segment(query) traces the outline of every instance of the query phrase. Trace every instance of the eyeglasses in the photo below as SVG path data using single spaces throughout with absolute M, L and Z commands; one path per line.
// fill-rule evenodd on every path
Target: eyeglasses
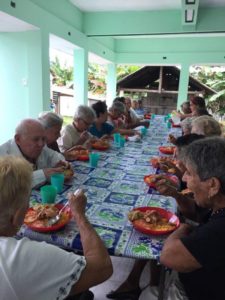
M 81 119 L 87 127 L 89 127 L 93 124 L 86 121 L 82 118 Z

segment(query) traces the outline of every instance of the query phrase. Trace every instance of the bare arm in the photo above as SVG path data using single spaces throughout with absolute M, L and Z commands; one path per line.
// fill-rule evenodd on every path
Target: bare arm
M 104 281 L 110 277 L 112 273 L 112 266 L 110 257 L 103 243 L 98 235 L 92 226 L 89 222 L 85 215 L 86 198 L 82 191 L 77 196 L 71 195 L 69 196 L 69 200 L 72 213 L 78 227 L 80 233 L 83 249 L 83 253 L 85 257 L 87 263 L 85 268 L 82 273 L 80 278 L 72 288 L 71 290 L 71 294 L 75 294 L 83 291 L 87 289 Z
M 198 269 L 202 267 L 199 263 L 191 254 L 186 248 L 181 241 L 180 238 L 184 236 L 188 235 L 191 230 L 191 229 L 190 225 L 185 224 L 181 224 L 179 228 L 168 237 L 165 242 L 162 250 L 160 258 L 160 262 L 164 265 L 176 271 L 185 273 L 187 272 L 191 272 Z

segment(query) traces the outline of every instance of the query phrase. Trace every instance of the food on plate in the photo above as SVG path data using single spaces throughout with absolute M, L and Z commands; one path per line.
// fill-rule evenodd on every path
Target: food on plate
M 192 191 L 191 190 L 187 188 L 187 189 L 182 190 L 181 193 L 181 194 L 185 195 L 190 194 L 192 194 Z
M 144 181 L 148 184 L 152 184 L 156 182 L 156 175 L 147 175 L 149 176 L 145 176 Z
M 132 223 L 145 229 L 148 229 L 156 231 L 167 231 L 174 230 L 177 224 L 169 222 L 167 218 L 163 217 L 157 210 L 150 210 L 150 209 L 143 212 L 136 210 L 129 212 L 128 217 L 128 218 Z
M 29 226 L 30 225 L 38 228 L 39 227 L 49 227 L 48 224 L 49 219 L 50 219 L 56 216 L 59 212 L 60 208 L 59 208 L 54 204 L 38 204 L 34 206 L 30 208 L 29 208 L 25 216 L 24 223 Z M 59 225 L 65 223 L 69 220 L 70 216 L 66 211 L 62 211 L 64 212 L 61 212 L 59 222 L 58 220 L 57 225 Z
M 89 151 L 86 149 L 76 149 L 71 151 L 66 154 L 67 159 L 72 160 L 89 160 Z
M 176 161 L 170 157 L 163 156 L 161 157 L 153 157 L 150 161 L 153 167 L 155 168 L 159 168 L 159 164 L 165 163 L 168 162 L 176 163 Z
M 105 140 L 97 140 L 99 141 L 94 141 L 96 142 L 92 143 L 92 147 L 99 150 L 105 150 L 109 148 L 109 143 Z
M 170 168 L 166 171 L 171 174 L 175 174 L 176 172 L 175 168 Z

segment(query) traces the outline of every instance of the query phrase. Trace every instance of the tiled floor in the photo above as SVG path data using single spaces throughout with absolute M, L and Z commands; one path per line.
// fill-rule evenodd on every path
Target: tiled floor
M 106 294 L 112 290 L 115 290 L 127 277 L 133 265 L 134 260 L 129 258 L 113 257 L 111 257 L 113 263 L 113 267 L 114 271 L 113 274 L 108 280 L 101 284 L 91 289 L 95 295 L 95 300 L 109 300 L 106 296 Z M 147 285 L 149 281 L 149 265 L 146 265 L 141 277 L 140 286 L 143 287 Z M 145 300 L 153 300 L 156 298 L 152 298 L 148 292 L 148 287 L 146 290 L 142 292 L 140 299 Z

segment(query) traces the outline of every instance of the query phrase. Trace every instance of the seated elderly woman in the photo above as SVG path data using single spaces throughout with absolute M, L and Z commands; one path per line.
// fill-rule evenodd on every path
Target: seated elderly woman
M 8 300 L 14 300 L 65 299 L 80 299 L 91 300 L 95 297 L 87 289 L 105 280 L 111 275 L 112 271 L 111 261 L 105 246 L 88 220 L 85 215 L 86 198 L 81 189 L 76 196 L 72 195 L 69 196 L 69 203 L 73 217 L 79 230 L 83 247 L 84 256 L 77 255 L 71 252 L 67 252 L 55 246 L 42 242 L 32 241 L 26 238 L 18 239 L 14 237 L 23 223 L 24 217 L 28 207 L 31 188 L 32 172 L 31 166 L 25 159 L 11 156 L 0 158 L 0 254 L 1 258 L 0 263 L 0 271 L 1 279 L 0 283 L 1 299 Z M 80 296 L 75 294 L 84 293 Z
M 184 113 L 186 114 L 178 113 L 178 114 L 181 119 L 182 120 L 188 117 L 193 117 L 203 115 L 210 115 L 208 111 L 207 112 L 206 104 L 204 98 L 203 98 L 199 96 L 195 96 L 190 99 L 190 105 L 191 113 Z
M 81 145 L 88 145 L 91 141 L 93 137 L 88 131 L 88 129 L 92 124 L 94 121 L 96 116 L 95 113 L 92 108 L 88 107 L 89 106 L 79 105 L 74 115 L 73 122 L 72 124 L 66 125 L 64 129 L 62 131 L 61 136 L 58 140 L 58 144 L 61 152 L 63 153 L 68 150 L 73 150 L 74 146 Z
M 53 112 L 43 112 L 39 114 L 39 118 L 38 119 L 41 123 L 45 129 L 46 137 L 46 143 L 48 147 L 49 148 L 58 152 L 60 152 L 57 142 L 57 140 L 60 136 L 60 132 L 62 128 L 63 122 L 63 118 L 57 114 Z
M 186 148 L 184 162 L 186 169 L 183 179 L 187 183 L 187 187 L 191 190 L 194 196 L 197 206 L 208 209 L 209 214 L 202 225 L 194 228 L 187 224 L 181 224 L 179 228 L 167 238 L 164 244 L 161 255 L 160 260 L 163 265 L 178 272 L 177 276 L 174 280 L 169 289 L 169 295 L 167 299 L 173 300 L 180 299 L 202 299 L 206 300 L 219 299 L 224 299 L 225 295 L 225 287 L 224 283 L 225 271 L 225 180 L 224 174 L 225 166 L 224 154 L 225 152 L 225 140 L 217 136 L 212 138 L 207 138 L 194 142 Z
M 221 136 L 222 132 L 221 126 L 219 122 L 218 122 L 212 117 L 205 115 L 198 117 L 193 120 L 191 125 L 192 127 L 191 132 L 193 133 L 202 134 L 206 136 Z

